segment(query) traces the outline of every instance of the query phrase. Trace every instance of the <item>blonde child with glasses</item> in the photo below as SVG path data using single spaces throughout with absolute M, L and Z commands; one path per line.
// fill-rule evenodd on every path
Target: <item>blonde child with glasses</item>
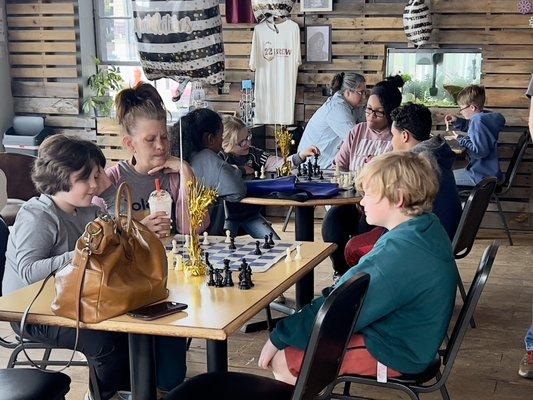
M 278 168 L 282 166 L 284 161 L 282 157 L 278 157 L 270 154 L 264 150 L 251 145 L 251 135 L 242 120 L 233 116 L 224 116 L 223 121 L 224 128 L 222 145 L 223 151 L 221 154 L 222 158 L 227 162 L 239 168 L 243 177 L 254 174 L 261 171 L 261 167 L 265 166 L 265 171 L 270 172 L 274 172 Z M 311 146 L 288 157 L 295 167 L 306 161 L 307 157 L 318 155 L 319 157 L 320 152 L 316 146 Z

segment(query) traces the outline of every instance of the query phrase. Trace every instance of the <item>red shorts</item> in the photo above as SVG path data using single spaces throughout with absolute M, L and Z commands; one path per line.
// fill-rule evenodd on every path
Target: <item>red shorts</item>
M 364 338 L 360 333 L 352 336 L 350 341 L 341 366 L 339 374 L 350 374 L 376 377 L 377 373 L 377 361 L 368 351 L 365 345 Z M 284 351 L 287 364 L 292 375 L 297 377 L 300 371 L 303 362 L 304 352 L 292 347 L 286 347 Z M 397 377 L 402 374 L 390 368 L 387 368 L 387 377 L 392 378 Z

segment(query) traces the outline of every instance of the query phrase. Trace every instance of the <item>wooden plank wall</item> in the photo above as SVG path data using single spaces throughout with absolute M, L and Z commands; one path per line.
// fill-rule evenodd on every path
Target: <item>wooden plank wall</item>
M 527 112 L 528 102 L 524 92 L 533 71 L 533 30 L 527 22 L 532 15 L 518 14 L 515 0 L 484 0 L 476 2 L 467 2 L 460 0 L 432 0 L 434 27 L 431 44 L 436 47 L 457 47 L 481 48 L 483 53 L 483 74 L 482 83 L 487 87 L 487 106 L 505 116 L 508 125 L 500 140 L 502 167 L 504 172 L 518 137 L 527 125 Z M 301 14 L 299 4 L 295 5 L 291 18 L 301 26 L 302 55 L 305 55 L 304 38 L 304 26 L 319 23 L 332 24 L 332 39 L 333 63 L 325 65 L 303 63 L 299 70 L 295 114 L 296 121 L 306 122 L 326 99 L 322 91 L 336 72 L 351 70 L 363 73 L 371 86 L 384 77 L 386 50 L 387 46 L 408 47 L 403 29 L 402 15 L 405 2 L 383 3 L 377 1 L 335 0 L 333 12 L 322 14 Z M 230 94 L 220 95 L 210 90 L 210 100 L 216 110 L 238 110 L 240 80 L 253 79 L 255 75 L 247 68 L 253 29 L 253 24 L 224 24 L 224 37 L 226 55 L 227 81 L 233 82 Z M 533 201 L 531 172 L 533 168 L 533 149 L 529 148 L 516 183 L 502 204 L 513 229 L 533 229 Z M 500 227 L 500 222 L 496 214 L 491 212 L 487 216 L 484 226 Z M 441 121 L 447 109 L 434 108 L 434 121 Z M 273 146 L 272 136 L 266 143 Z
M 80 114 L 80 82 L 78 13 L 76 1 L 60 0 L 45 1 L 41 0 L 26 0 L 22 1 L 6 0 L 9 58 L 11 66 L 12 90 L 14 101 L 14 110 L 16 115 L 40 115 L 45 117 L 45 124 L 59 132 L 76 135 L 87 138 L 94 138 L 95 120 Z

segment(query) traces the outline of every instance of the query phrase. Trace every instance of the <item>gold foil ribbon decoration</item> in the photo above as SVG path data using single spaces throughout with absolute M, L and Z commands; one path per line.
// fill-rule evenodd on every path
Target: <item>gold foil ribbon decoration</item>
M 285 127 L 281 127 L 275 131 L 275 139 L 278 146 L 280 150 L 281 155 L 284 160 L 283 164 L 278 170 L 278 176 L 287 176 L 291 175 L 292 171 L 292 164 L 290 160 L 288 160 L 289 153 L 293 142 L 292 135 Z

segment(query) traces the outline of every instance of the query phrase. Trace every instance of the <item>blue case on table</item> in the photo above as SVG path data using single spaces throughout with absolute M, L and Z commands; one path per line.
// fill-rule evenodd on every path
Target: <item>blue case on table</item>
M 295 189 L 307 192 L 310 198 L 330 198 L 338 195 L 340 191 L 338 185 L 334 183 L 320 182 L 297 182 L 295 185 Z
M 296 176 L 289 176 L 280 178 L 259 180 L 245 181 L 247 188 L 247 195 L 250 196 L 290 199 L 298 201 L 303 201 L 315 198 L 328 198 L 333 197 L 339 194 L 339 189 L 338 184 L 317 182 L 296 182 Z
M 271 179 L 245 181 L 247 188 L 247 196 L 266 196 L 270 195 L 274 192 L 278 192 L 289 191 L 294 190 L 297 177 L 293 176 Z

